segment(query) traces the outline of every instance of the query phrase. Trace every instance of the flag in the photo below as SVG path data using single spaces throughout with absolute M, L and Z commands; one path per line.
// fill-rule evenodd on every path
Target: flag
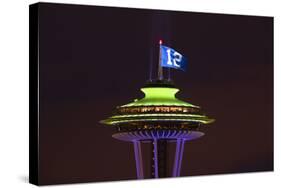
M 162 67 L 166 67 L 170 68 L 179 69 L 185 71 L 186 69 L 187 63 L 187 59 L 182 55 L 178 52 L 171 48 L 163 45 L 160 45 L 160 57 L 161 65 Z

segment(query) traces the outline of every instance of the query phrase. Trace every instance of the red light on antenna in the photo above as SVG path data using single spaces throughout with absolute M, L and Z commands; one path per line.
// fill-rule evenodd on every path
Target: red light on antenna
M 159 43 L 161 46 L 162 44 L 162 40 L 160 38 Z

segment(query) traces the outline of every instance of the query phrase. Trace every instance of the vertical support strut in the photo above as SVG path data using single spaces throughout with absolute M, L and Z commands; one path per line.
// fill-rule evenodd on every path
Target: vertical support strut
M 158 151 L 158 175 L 160 178 L 165 177 L 167 177 L 167 140 L 163 139 L 160 139 L 159 138 L 157 147 Z
M 177 174 L 178 178 L 180 175 L 181 167 L 182 163 L 182 159 L 184 151 L 184 147 L 185 141 L 184 139 L 181 139 L 181 146 L 180 153 L 179 158 L 180 156 L 179 161 L 179 165 L 177 171 L 178 169 Z
M 180 176 L 180 172 L 181 168 L 182 160 L 184 150 L 184 146 L 185 140 L 183 139 L 177 139 L 176 145 L 176 149 L 174 161 L 173 172 L 173 177 L 177 177 Z
M 135 159 L 136 163 L 137 177 L 138 179 L 142 179 L 144 178 L 143 169 L 142 155 L 141 150 L 141 145 L 140 141 L 134 141 L 133 144 L 134 142 L 134 147 Z
M 167 177 L 167 140 L 154 138 L 152 141 L 152 147 L 153 145 L 152 154 L 152 177 L 154 178 L 158 178 Z
M 153 157 L 154 161 L 153 159 L 154 163 L 154 177 L 157 178 L 159 177 L 158 172 L 158 150 L 157 143 L 157 139 L 154 139 L 153 142 L 153 152 L 154 156 Z

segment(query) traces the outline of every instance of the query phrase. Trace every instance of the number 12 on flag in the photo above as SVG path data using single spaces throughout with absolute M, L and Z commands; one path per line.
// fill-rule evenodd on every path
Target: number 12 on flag
M 187 59 L 182 55 L 178 52 L 171 48 L 163 45 L 160 45 L 161 54 L 160 52 L 161 58 L 161 65 L 162 67 L 166 67 L 183 70 L 184 71 L 186 71 L 187 63 Z

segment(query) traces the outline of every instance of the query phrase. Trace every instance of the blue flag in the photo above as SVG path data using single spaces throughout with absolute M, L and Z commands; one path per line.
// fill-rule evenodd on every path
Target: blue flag
M 166 67 L 183 70 L 184 72 L 186 69 L 187 63 L 187 59 L 182 55 L 173 49 L 169 47 L 162 45 L 160 45 L 161 55 L 161 65 L 162 67 Z

